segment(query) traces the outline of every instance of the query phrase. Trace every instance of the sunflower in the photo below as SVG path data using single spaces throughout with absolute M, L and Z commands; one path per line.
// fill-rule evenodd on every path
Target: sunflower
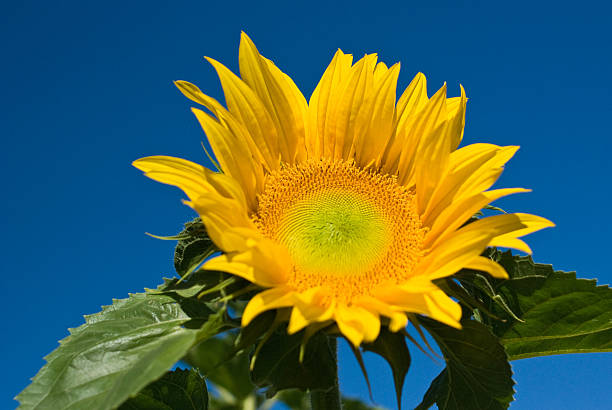
M 437 279 L 450 276 L 464 268 L 480 270 L 500 279 L 508 277 L 501 265 L 481 255 L 488 246 L 508 247 L 530 253 L 530 248 L 519 237 L 554 224 L 542 217 L 521 213 L 493 215 L 474 220 L 473 216 L 489 203 L 505 195 L 529 191 L 522 188 L 490 189 L 518 147 L 479 143 L 458 148 L 463 136 L 467 98 L 462 86 L 460 97 L 446 98 L 446 84 L 428 99 L 424 74 L 418 73 L 397 101 L 395 96 L 400 64 L 388 67 L 372 53 L 353 63 L 353 56 L 337 51 L 308 102 L 292 80 L 269 60 L 261 55 L 249 37 L 242 33 L 239 51 L 240 78 L 216 60 L 207 58 L 217 72 L 223 87 L 227 108 L 186 81 L 175 82 L 185 96 L 206 108 L 211 114 L 193 107 L 193 111 L 207 136 L 219 166 L 219 173 L 187 160 L 165 156 L 151 156 L 134 161 L 134 165 L 152 179 L 181 188 L 190 200 L 184 202 L 199 214 L 211 239 L 223 253 L 205 262 L 203 268 L 231 273 L 258 285 L 261 291 L 251 298 L 242 315 L 243 327 L 264 311 L 283 308 L 291 312 L 287 329 L 290 334 L 335 323 L 342 334 L 355 346 L 377 339 L 382 319 L 392 332 L 406 327 L 409 314 L 420 314 L 460 329 L 461 307 L 433 283 Z

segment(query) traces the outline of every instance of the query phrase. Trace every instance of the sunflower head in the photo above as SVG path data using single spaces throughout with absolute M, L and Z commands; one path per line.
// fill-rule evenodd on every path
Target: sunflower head
M 503 196 L 528 190 L 522 188 L 490 189 L 517 148 L 475 143 L 458 149 L 463 133 L 467 98 L 462 87 L 460 97 L 446 98 L 446 84 L 429 99 L 424 76 L 419 73 L 397 100 L 396 92 L 399 64 L 390 67 L 378 62 L 376 55 L 367 55 L 353 64 L 353 57 L 338 50 L 308 102 L 293 81 L 260 53 L 243 32 L 239 52 L 240 77 L 215 60 L 208 58 L 218 73 L 225 95 L 227 108 L 186 81 L 175 82 L 184 95 L 207 109 L 211 114 L 196 108 L 192 109 L 207 136 L 220 169 L 218 173 L 189 161 L 165 156 L 145 157 L 133 163 L 152 179 L 181 188 L 190 200 L 185 202 L 200 215 L 208 234 L 223 254 L 207 260 L 202 268 L 228 272 L 248 280 L 262 289 L 249 300 L 241 319 L 244 326 L 265 310 L 281 309 L 290 312 L 288 330 L 291 334 L 308 327 L 319 328 L 334 324 L 354 346 L 377 339 L 382 321 L 394 332 L 406 326 L 409 314 L 421 314 L 459 329 L 462 309 L 432 281 L 449 276 L 467 267 L 501 278 L 508 276 L 501 266 L 480 254 L 491 245 L 531 251 L 519 237 L 554 224 L 544 218 L 518 213 L 472 218 L 482 207 Z

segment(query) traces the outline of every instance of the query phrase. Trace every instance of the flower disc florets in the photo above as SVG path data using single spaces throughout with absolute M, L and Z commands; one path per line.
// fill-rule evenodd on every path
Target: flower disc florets
M 328 288 L 337 300 L 350 302 L 353 296 L 369 294 L 371 288 L 384 282 L 398 283 L 410 277 L 413 267 L 420 257 L 425 231 L 422 227 L 416 210 L 415 197 L 407 188 L 398 184 L 395 177 L 361 169 L 351 162 L 322 160 L 314 160 L 283 168 L 268 177 L 264 191 L 259 197 L 258 211 L 252 218 L 260 231 L 267 237 L 285 245 L 294 260 L 290 283 L 298 292 L 317 287 Z

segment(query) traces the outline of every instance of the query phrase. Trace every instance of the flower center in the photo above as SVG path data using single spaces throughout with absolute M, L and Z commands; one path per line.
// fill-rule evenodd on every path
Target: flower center
M 286 210 L 280 221 L 277 239 L 288 247 L 297 267 L 308 273 L 327 272 L 334 275 L 348 275 L 369 269 L 384 255 L 390 241 L 388 222 L 368 198 L 358 193 L 336 189 L 324 189 L 319 192 L 312 193 L 297 201 Z
M 292 278 L 289 284 L 300 291 L 315 287 L 325 287 L 337 298 L 349 302 L 353 297 L 368 294 L 373 287 L 384 282 L 398 283 L 410 276 L 413 267 L 420 258 L 424 232 L 417 213 L 414 195 L 405 187 L 399 185 L 394 177 L 360 169 L 351 162 L 320 160 L 312 160 L 285 168 L 268 176 L 263 192 L 259 197 L 258 211 L 253 217 L 255 224 L 264 235 L 281 243 L 286 246 L 293 260 Z

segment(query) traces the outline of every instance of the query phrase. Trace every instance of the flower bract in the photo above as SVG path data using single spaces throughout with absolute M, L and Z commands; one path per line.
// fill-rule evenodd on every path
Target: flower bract
M 419 72 L 397 100 L 396 89 L 400 65 L 386 66 L 372 53 L 353 63 L 353 57 L 338 50 L 308 102 L 290 77 L 283 73 L 272 61 L 260 55 L 252 41 L 243 32 L 239 50 L 240 77 L 215 60 L 208 58 L 218 73 L 224 92 L 227 108 L 186 81 L 175 82 L 183 94 L 209 111 L 193 108 L 218 161 L 220 173 L 186 160 L 165 156 L 144 157 L 133 164 L 152 179 L 181 188 L 190 200 L 184 201 L 199 214 L 211 239 L 223 253 L 205 262 L 203 268 L 228 272 L 258 285 L 262 290 L 250 299 L 241 319 L 245 326 L 264 311 L 283 308 L 290 310 L 288 333 L 295 333 L 307 327 L 336 323 L 339 330 L 354 346 L 377 339 L 382 321 L 394 332 L 406 327 L 409 314 L 421 314 L 459 329 L 462 308 L 433 282 L 467 268 L 483 271 L 499 279 L 508 277 L 501 265 L 480 255 L 491 245 L 531 252 L 527 244 L 518 238 L 554 224 L 544 218 L 524 213 L 502 214 L 474 219 L 474 215 L 491 202 L 506 195 L 529 191 L 522 188 L 490 189 L 518 147 L 479 143 L 458 148 L 463 136 L 467 98 L 462 87 L 460 97 L 447 98 L 446 84 L 429 99 L 424 75 Z

